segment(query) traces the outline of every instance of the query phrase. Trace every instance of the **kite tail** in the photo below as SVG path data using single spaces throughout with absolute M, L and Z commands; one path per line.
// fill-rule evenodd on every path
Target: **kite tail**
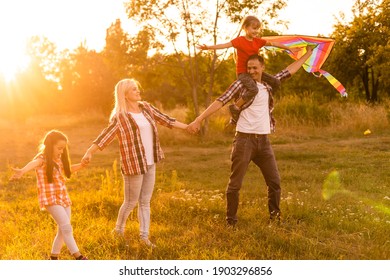
M 336 90 L 340 93 L 342 97 L 347 97 L 348 95 L 345 88 L 336 78 L 326 71 L 320 69 L 320 70 L 317 71 L 324 76 L 329 82 L 332 86 L 333 85 Z

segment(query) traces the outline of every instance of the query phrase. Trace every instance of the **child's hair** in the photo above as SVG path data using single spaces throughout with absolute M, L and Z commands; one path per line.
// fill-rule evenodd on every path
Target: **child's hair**
M 255 24 L 261 27 L 261 23 L 259 19 L 257 17 L 253 16 L 247 16 L 242 20 L 239 32 L 237 36 L 238 37 L 243 29 L 253 24 Z
M 42 144 L 40 150 L 40 154 L 43 154 L 46 162 L 46 176 L 49 183 L 53 183 L 53 168 L 59 168 L 57 164 L 53 160 L 53 150 L 54 146 L 58 141 L 63 140 L 68 142 L 66 135 L 59 131 L 55 130 L 52 130 L 47 133 L 42 141 Z M 61 159 L 66 177 L 70 178 L 71 174 L 70 161 L 68 148 L 67 144 L 61 156 Z
M 139 89 L 141 89 L 141 85 L 140 84 L 137 80 L 128 78 L 127 79 L 123 79 L 121 80 L 116 84 L 114 93 L 115 99 L 115 104 L 114 108 L 111 113 L 110 117 L 110 121 L 114 116 L 118 116 L 121 114 L 126 114 L 127 110 L 126 105 L 126 100 L 125 96 L 127 92 L 132 85 L 137 85 Z
M 255 24 L 261 27 L 261 23 L 259 19 L 257 17 L 253 16 L 246 16 L 242 21 L 240 27 L 240 29 L 237 36 L 238 38 L 240 35 L 242 30 L 253 24 Z M 237 64 L 237 52 L 238 51 L 234 50 L 233 57 L 234 60 Z

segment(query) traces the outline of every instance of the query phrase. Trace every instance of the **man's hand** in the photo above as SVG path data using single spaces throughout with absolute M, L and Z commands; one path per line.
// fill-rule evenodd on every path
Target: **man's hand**
M 198 133 L 201 127 L 201 122 L 200 122 L 196 120 L 193 121 L 193 122 L 188 125 L 187 130 L 189 133 L 193 134 Z

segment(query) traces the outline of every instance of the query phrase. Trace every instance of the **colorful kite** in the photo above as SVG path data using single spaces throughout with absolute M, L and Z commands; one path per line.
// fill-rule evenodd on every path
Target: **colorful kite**
M 330 53 L 334 44 L 334 40 L 329 38 L 295 35 L 282 35 L 280 36 L 271 36 L 261 37 L 264 39 L 271 42 L 277 42 L 292 48 L 299 48 L 299 51 L 293 53 L 289 52 L 290 57 L 296 60 L 300 58 L 306 51 L 305 47 L 310 45 L 314 47 L 313 53 L 305 62 L 302 67 L 308 72 L 318 77 L 324 76 L 336 89 L 343 97 L 347 97 L 347 93 L 343 85 L 333 76 L 326 71 L 321 69 L 322 65 L 326 60 Z M 274 50 L 278 48 L 275 47 L 267 46 L 266 48 L 270 50 Z

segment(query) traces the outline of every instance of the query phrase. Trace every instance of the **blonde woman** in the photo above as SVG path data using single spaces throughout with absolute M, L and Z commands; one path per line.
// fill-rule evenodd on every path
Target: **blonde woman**
M 140 88 L 139 82 L 133 79 L 123 79 L 116 84 L 115 89 L 115 106 L 111 114 L 108 126 L 103 130 L 86 152 L 82 160 L 86 164 L 90 162 L 93 154 L 98 150 L 102 150 L 110 144 L 116 137 L 119 142 L 121 170 L 124 180 L 124 200 L 119 210 L 115 228 L 114 230 L 117 235 L 124 236 L 126 222 L 129 215 L 138 202 L 138 218 L 140 226 L 140 240 L 150 247 L 156 247 L 149 239 L 150 217 L 150 203 L 155 183 L 155 176 L 156 164 L 165 157 L 160 145 L 157 128 L 157 123 L 170 128 L 175 128 L 186 129 L 187 125 L 176 120 L 161 112 L 156 108 L 147 102 L 141 101 Z

